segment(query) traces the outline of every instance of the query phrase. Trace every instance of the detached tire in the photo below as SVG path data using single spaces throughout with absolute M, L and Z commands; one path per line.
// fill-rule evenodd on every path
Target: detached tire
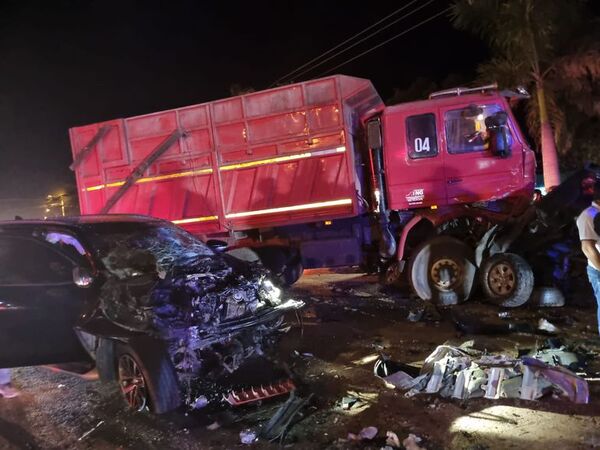
M 534 285 L 534 277 L 533 272 L 530 266 L 521 256 L 510 253 L 501 253 L 492 256 L 483 262 L 480 269 L 480 280 L 486 297 L 496 304 L 503 307 L 517 307 L 526 303 L 529 299 L 533 291 Z
M 409 277 L 411 286 L 414 291 L 421 299 L 435 302 L 442 305 L 452 305 L 468 300 L 474 285 L 476 269 L 474 261 L 474 250 L 460 240 L 447 236 L 439 236 L 425 242 L 415 249 L 411 258 L 409 269 Z
M 173 366 L 166 351 L 165 344 L 161 341 L 143 338 L 145 339 L 133 340 L 127 344 L 118 344 L 117 352 L 118 381 L 123 395 L 130 409 L 137 411 L 150 411 L 155 414 L 162 414 L 173 410 L 180 406 L 181 402 L 180 386 Z

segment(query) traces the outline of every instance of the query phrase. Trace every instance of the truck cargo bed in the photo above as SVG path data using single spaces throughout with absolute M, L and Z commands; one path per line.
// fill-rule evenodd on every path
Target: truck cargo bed
M 382 100 L 368 80 L 339 75 L 216 101 L 144 115 L 72 128 L 70 135 L 82 215 L 105 212 L 145 214 L 173 221 L 198 234 L 210 234 L 353 216 L 360 213 L 362 206 L 358 201 L 362 192 L 361 172 L 356 166 L 360 161 L 357 147 L 360 121 L 383 108 Z

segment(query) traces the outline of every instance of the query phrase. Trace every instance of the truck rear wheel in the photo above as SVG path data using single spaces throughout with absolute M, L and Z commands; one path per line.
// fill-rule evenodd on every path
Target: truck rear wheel
M 409 265 L 409 277 L 412 289 L 422 300 L 430 300 L 443 305 L 450 305 L 462 302 L 469 298 L 474 285 L 476 268 L 474 261 L 474 251 L 469 246 L 457 239 L 447 236 L 439 236 L 427 241 L 415 249 Z
M 533 272 L 529 264 L 519 255 L 508 253 L 500 253 L 492 256 L 483 262 L 481 266 L 480 279 L 486 297 L 496 304 L 503 307 L 517 307 L 526 303 L 529 299 L 532 293 L 534 286 L 534 277 Z

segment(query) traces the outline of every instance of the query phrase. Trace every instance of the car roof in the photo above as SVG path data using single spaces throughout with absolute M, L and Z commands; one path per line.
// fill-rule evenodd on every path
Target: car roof
M 38 227 L 55 227 L 78 228 L 82 225 L 96 224 L 101 223 L 163 223 L 166 221 L 148 216 L 124 214 L 106 214 L 102 215 L 86 215 L 54 218 L 47 220 L 39 219 L 35 219 L 0 221 L 0 230 L 8 231 L 13 230 L 28 229 Z

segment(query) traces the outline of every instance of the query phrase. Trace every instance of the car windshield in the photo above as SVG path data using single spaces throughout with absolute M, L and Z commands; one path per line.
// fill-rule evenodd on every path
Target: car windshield
M 89 224 L 83 226 L 97 255 L 102 261 L 107 270 L 122 278 L 151 273 L 166 273 L 178 268 L 193 267 L 197 261 L 214 255 L 213 251 L 199 239 L 185 231 L 173 225 L 159 222 L 109 222 Z

